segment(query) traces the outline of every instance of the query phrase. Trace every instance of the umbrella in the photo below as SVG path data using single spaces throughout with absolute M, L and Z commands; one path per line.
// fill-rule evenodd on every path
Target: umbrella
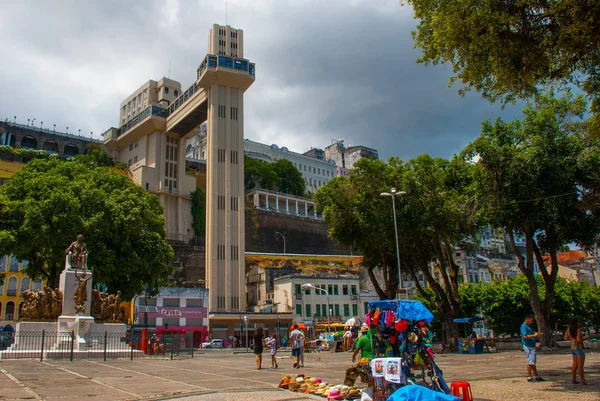
M 346 321 L 345 326 L 359 326 L 361 325 L 361 321 L 357 318 L 356 317 L 352 317 Z
M 16 330 L 10 325 L 6 325 L 2 327 L 2 331 L 7 332 L 13 332 Z
M 307 330 L 307 326 L 305 324 L 301 323 L 297 323 L 299 331 L 300 330 L 305 331 Z M 291 328 L 290 326 L 290 330 L 293 330 L 294 329 L 293 325 Z

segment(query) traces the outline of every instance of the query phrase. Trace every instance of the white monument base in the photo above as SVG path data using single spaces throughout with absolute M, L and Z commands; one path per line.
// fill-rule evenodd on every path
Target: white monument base
M 91 281 L 92 273 L 89 269 L 76 271 L 69 268 L 68 257 L 65 267 L 60 276 L 59 289 L 62 293 L 62 314 L 58 317 L 58 321 L 26 321 L 16 323 L 16 329 L 15 342 L 6 350 L 0 352 L 0 359 L 29 358 L 60 358 L 71 357 L 76 358 L 99 357 L 126 357 L 130 355 L 143 356 L 143 351 L 132 350 L 126 335 L 126 325 L 122 323 L 96 323 L 94 318 L 90 315 L 91 311 L 92 285 Z M 87 280 L 84 287 L 88 297 L 83 304 L 84 310 L 78 312 L 74 297 L 78 289 L 82 287 L 80 279 Z

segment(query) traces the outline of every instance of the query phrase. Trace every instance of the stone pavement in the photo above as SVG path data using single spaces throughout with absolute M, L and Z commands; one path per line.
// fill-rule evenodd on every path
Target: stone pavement
M 345 369 L 351 366 L 351 353 L 306 353 L 306 368 L 292 369 L 288 353 L 282 353 L 279 359 L 279 369 L 272 370 L 266 353 L 262 369 L 256 371 L 253 354 L 234 354 L 228 350 L 206 350 L 192 358 L 184 357 L 174 360 L 151 358 L 103 360 L 50 360 L 42 362 L 34 360 L 0 360 L 0 400 L 29 400 L 68 401 L 89 399 L 94 401 L 113 400 L 156 400 L 173 399 L 189 401 L 200 400 L 232 401 L 237 400 L 279 400 L 283 401 L 317 399 L 322 398 L 276 389 L 282 375 L 302 373 L 336 384 L 342 383 Z M 538 367 L 541 374 L 549 380 L 544 383 L 527 383 L 524 378 L 525 360 L 523 353 L 514 350 L 494 354 L 472 355 L 443 354 L 436 357 L 447 381 L 470 381 L 475 400 L 482 401 L 491 400 L 506 401 L 561 400 L 600 401 L 600 353 L 587 352 L 586 369 L 590 386 L 574 385 L 570 383 L 571 356 L 566 351 L 545 353 L 538 357 Z

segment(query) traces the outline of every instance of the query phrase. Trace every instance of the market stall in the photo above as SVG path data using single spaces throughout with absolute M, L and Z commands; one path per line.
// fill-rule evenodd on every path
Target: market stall
M 428 327 L 434 317 L 431 313 L 420 301 L 396 300 L 370 302 L 366 320 L 374 356 L 365 370 L 364 364 L 356 367 L 358 373 L 367 376 L 368 384 L 373 392 L 373 400 L 385 400 L 399 389 L 409 385 L 418 385 L 442 394 L 449 394 L 450 390 L 443 377 L 442 372 L 435 363 L 432 348 L 432 335 Z
M 482 338 L 478 338 L 474 333 L 473 328 L 473 324 L 477 322 L 484 322 L 486 318 L 479 316 L 474 317 L 456 318 L 452 321 L 455 323 L 464 325 L 464 330 L 465 336 L 458 339 L 458 353 L 465 353 L 480 354 L 484 352 L 484 347 L 487 339 Z M 467 333 L 467 327 L 469 327 L 469 333 Z

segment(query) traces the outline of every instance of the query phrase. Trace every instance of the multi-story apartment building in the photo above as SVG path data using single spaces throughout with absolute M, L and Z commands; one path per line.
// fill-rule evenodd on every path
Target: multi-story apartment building
M 324 149 L 324 159 L 328 161 L 334 161 L 337 166 L 349 170 L 353 169 L 356 162 L 361 159 L 366 158 L 378 159 L 378 151 L 374 149 L 363 146 L 352 146 L 346 147 L 344 144 L 344 139 L 338 139 Z
M 13 255 L 4 255 L 0 257 L 0 274 L 4 274 L 4 284 L 0 285 L 0 321 L 13 321 L 19 319 L 22 306 L 22 295 L 24 291 L 29 290 L 36 291 L 42 289 L 45 283 L 41 279 L 32 280 L 23 272 L 28 263 L 27 261 L 20 261 Z
M 494 228 L 489 225 L 479 230 L 480 239 L 479 244 L 481 249 L 491 252 L 491 254 L 506 254 L 505 238 L 505 234 L 503 228 Z

